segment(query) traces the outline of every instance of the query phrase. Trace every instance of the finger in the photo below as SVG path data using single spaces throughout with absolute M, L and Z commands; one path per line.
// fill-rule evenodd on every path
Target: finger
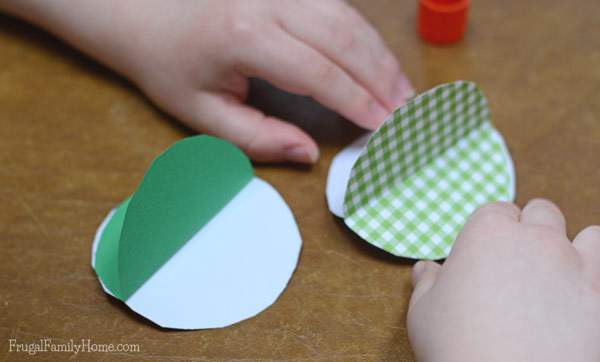
M 189 108 L 181 118 L 189 125 L 197 130 L 226 139 L 242 148 L 253 160 L 261 162 L 290 161 L 306 163 L 314 163 L 318 157 L 318 148 L 313 140 L 296 126 L 273 117 L 266 116 L 259 111 L 223 94 L 202 93 L 189 103 Z
M 441 266 L 433 261 L 419 261 L 414 266 L 412 272 L 412 278 L 413 290 L 409 304 L 409 308 L 416 304 L 421 297 L 428 292 L 435 283 Z
M 564 216 L 558 207 L 550 201 L 545 199 L 533 199 L 527 203 L 521 214 L 521 223 L 525 224 L 545 226 L 552 228 L 562 234 L 566 235 L 566 224 Z
M 591 261 L 587 264 L 592 268 L 594 274 L 600 279 L 600 226 L 594 225 L 586 228 L 577 235 L 573 241 L 573 245 L 584 259 Z
M 255 76 L 266 80 L 278 87 L 291 92 L 312 97 L 326 106 L 336 111 L 357 124 L 368 129 L 373 129 L 380 125 L 388 114 L 387 110 L 360 85 L 356 82 L 341 68 L 314 49 L 292 37 L 279 28 L 269 31 L 269 41 L 263 41 L 239 50 L 239 68 L 245 76 Z
M 341 67 L 355 80 L 364 87 L 390 111 L 403 104 L 414 94 L 410 83 L 401 69 L 398 61 L 372 26 L 352 7 L 341 1 L 310 1 L 306 2 L 293 2 L 294 11 L 280 11 L 280 24 L 284 30 L 297 39 L 307 44 Z
M 521 214 L 520 209 L 512 203 L 508 202 L 499 201 L 483 205 L 476 210 L 471 216 L 467 222 L 467 226 L 470 223 L 477 223 L 483 219 L 490 219 L 493 221 L 499 219 L 518 222 Z

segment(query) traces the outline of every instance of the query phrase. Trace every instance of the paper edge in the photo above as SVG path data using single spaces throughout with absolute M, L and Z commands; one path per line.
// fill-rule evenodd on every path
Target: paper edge
M 510 181 L 509 190 L 509 194 L 510 201 L 514 201 L 516 198 L 516 173 L 512 156 L 504 139 L 500 131 L 496 129 L 490 121 L 491 128 L 492 132 L 492 136 L 497 140 L 503 150 L 506 157 L 507 169 L 509 173 Z
M 95 268 L 96 254 L 101 238 L 105 228 L 116 212 L 116 208 L 112 208 L 109 212 L 105 217 L 101 223 L 96 231 L 92 246 L 91 265 L 96 274 L 96 276 L 102 287 L 105 292 L 111 296 L 116 298 L 114 294 L 110 291 L 102 281 Z

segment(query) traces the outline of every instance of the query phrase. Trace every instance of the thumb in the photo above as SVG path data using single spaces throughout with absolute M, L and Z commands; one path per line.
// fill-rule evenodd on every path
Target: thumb
M 432 261 L 419 261 L 414 266 L 412 272 L 412 276 L 413 292 L 409 304 L 409 308 L 412 308 L 414 304 L 416 304 L 421 297 L 429 291 L 436 281 L 440 269 L 440 265 Z
M 260 162 L 268 162 L 289 161 L 305 163 L 313 163 L 318 159 L 319 153 L 316 143 L 304 132 L 296 126 L 274 117 L 267 116 L 258 110 L 248 106 L 228 95 L 212 93 L 201 93 L 190 105 L 188 112 L 184 112 L 183 121 L 195 129 L 202 132 L 226 139 L 240 147 L 252 160 Z

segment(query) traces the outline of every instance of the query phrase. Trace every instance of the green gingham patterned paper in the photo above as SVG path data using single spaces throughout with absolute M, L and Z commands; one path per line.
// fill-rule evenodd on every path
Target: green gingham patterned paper
M 486 99 L 474 83 L 460 81 L 439 86 L 418 96 L 396 111 L 373 135 L 352 169 L 344 201 L 345 223 L 368 242 L 395 255 L 418 259 L 441 259 L 447 256 L 456 237 L 470 214 L 479 206 L 488 202 L 501 200 L 508 201 L 514 198 L 514 176 L 511 159 L 500 135 L 491 125 Z

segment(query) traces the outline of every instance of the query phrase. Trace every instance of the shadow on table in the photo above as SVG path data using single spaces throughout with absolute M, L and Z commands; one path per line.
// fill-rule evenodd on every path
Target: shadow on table
M 279 89 L 265 81 L 253 78 L 250 82 L 250 89 L 248 103 L 267 114 L 280 118 L 296 125 L 310 135 L 321 145 L 335 145 L 340 146 L 348 144 L 365 132 L 365 131 L 331 110 L 321 105 L 310 97 L 292 94 Z

